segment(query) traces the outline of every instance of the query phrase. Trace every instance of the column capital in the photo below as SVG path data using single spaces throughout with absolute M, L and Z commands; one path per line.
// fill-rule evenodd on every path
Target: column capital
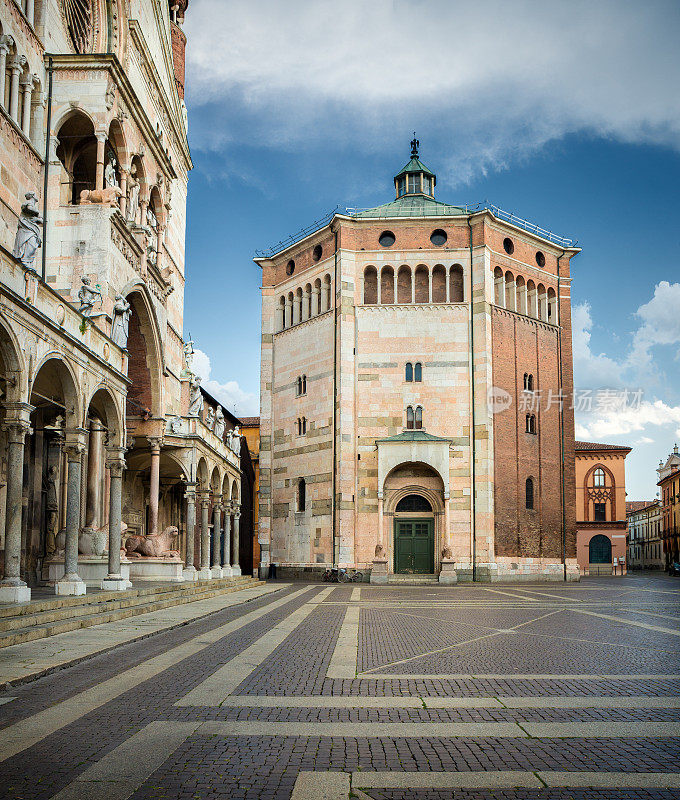
M 218 506 L 221 504 L 222 496 L 221 494 L 213 492 L 213 505 Z
M 5 35 L 0 36 L 0 53 L 8 54 L 15 43 L 15 41 L 12 36 L 8 34 L 3 34 Z
M 126 463 L 124 458 L 125 448 L 109 448 L 107 451 L 105 466 L 110 470 L 112 477 L 121 477 L 126 466 Z
M 241 515 L 240 511 L 236 511 L 234 514 L 234 518 L 236 522 L 237 521 L 239 520 Z
M 19 73 L 27 63 L 27 60 L 25 56 L 16 55 L 10 62 L 9 66 L 12 72 Z
M 149 436 L 147 440 L 150 446 L 152 454 L 156 453 L 160 453 L 161 448 L 163 443 L 163 437 Z
M 82 428 L 73 428 L 65 430 L 64 450 L 69 461 L 79 461 L 86 448 L 85 442 L 86 442 L 87 431 Z
M 31 432 L 30 424 L 27 421 L 19 419 L 5 421 L 3 428 L 8 432 L 8 439 L 10 443 L 23 444 L 26 435 Z
M 95 132 L 95 136 L 98 142 L 104 142 L 108 139 L 108 134 L 106 130 L 98 130 Z

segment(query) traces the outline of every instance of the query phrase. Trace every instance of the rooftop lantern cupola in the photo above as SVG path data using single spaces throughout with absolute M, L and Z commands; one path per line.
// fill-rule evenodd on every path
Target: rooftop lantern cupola
M 414 138 L 411 142 L 411 158 L 404 168 L 395 176 L 396 199 L 408 196 L 422 195 L 434 198 L 434 188 L 436 184 L 436 175 L 429 170 L 420 160 L 418 156 L 419 141 L 415 137 L 414 132 Z

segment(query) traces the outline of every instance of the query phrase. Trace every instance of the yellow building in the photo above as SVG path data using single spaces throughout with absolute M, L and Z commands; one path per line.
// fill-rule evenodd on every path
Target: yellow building
M 613 565 L 619 565 L 625 571 L 626 555 L 626 527 L 625 457 L 631 452 L 631 447 L 575 441 L 575 455 L 577 542 L 577 561 L 582 574 L 596 574 L 611 573 Z
M 679 527 L 680 521 L 680 456 L 677 444 L 665 463 L 660 462 L 658 470 L 659 480 L 657 484 L 661 488 L 662 510 L 663 519 L 662 526 L 662 532 L 664 548 L 665 565 L 667 569 L 672 563 L 680 561 L 680 531 Z

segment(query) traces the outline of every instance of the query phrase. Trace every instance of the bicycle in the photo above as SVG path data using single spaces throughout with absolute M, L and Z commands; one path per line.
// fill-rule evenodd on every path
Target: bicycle
M 353 583 L 363 582 L 363 573 L 357 570 L 350 574 L 346 570 L 341 574 L 340 579 L 344 584 L 348 582 Z

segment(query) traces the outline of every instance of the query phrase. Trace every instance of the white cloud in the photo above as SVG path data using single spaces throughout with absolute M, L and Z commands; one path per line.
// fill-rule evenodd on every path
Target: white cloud
M 622 383 L 622 375 L 623 367 L 613 359 L 604 354 L 593 353 L 591 349 L 591 340 L 593 323 L 590 304 L 586 302 L 572 306 L 572 339 L 574 366 L 574 382 L 577 387 L 619 387 Z
M 628 362 L 640 368 L 650 369 L 652 365 L 652 359 L 651 348 L 656 345 L 668 345 L 680 343 L 680 283 L 671 284 L 667 281 L 661 281 L 655 288 L 654 295 L 649 302 L 640 306 L 635 315 L 642 320 L 642 324 L 636 332 Z
M 380 149 L 398 133 L 409 134 L 413 127 L 444 135 L 452 172 L 459 181 L 527 155 L 546 142 L 579 131 L 635 142 L 680 146 L 680 103 L 675 80 L 680 68 L 680 51 L 677 47 L 677 5 L 671 0 L 646 4 L 609 0 L 548 3 L 537 0 L 479 0 L 474 4 L 444 0 L 346 0 L 339 6 L 335 0 L 297 0 L 285 4 L 274 0 L 194 0 L 187 16 L 189 89 L 191 106 L 213 104 L 210 124 L 195 132 L 194 145 L 216 149 L 244 142 L 279 147 L 361 141 L 363 151 Z
M 235 380 L 224 383 L 211 379 L 211 364 L 209 356 L 199 349 L 195 349 L 192 366 L 193 371 L 202 378 L 201 385 L 218 400 L 232 413 L 236 416 L 255 416 L 259 414 L 259 398 L 254 394 L 243 391 Z

